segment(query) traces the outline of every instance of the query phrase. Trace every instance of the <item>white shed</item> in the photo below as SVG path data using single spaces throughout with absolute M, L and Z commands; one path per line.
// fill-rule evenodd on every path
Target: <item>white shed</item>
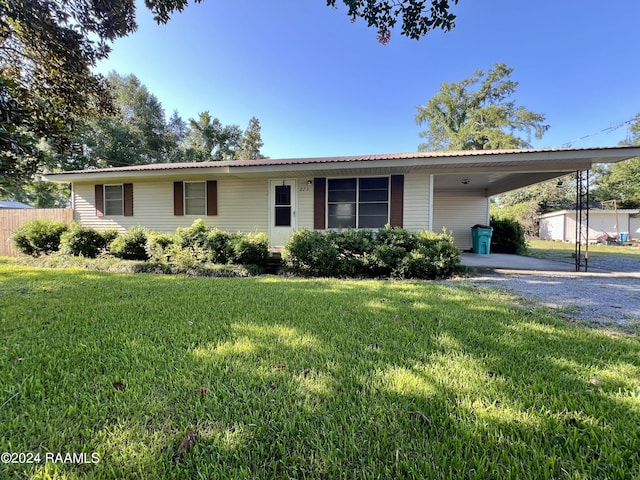
M 622 233 L 628 234 L 628 239 L 640 239 L 640 217 L 638 209 L 624 209 L 612 210 L 590 209 L 589 214 L 589 226 L 588 239 L 594 241 L 605 233 L 612 236 Z M 576 232 L 576 210 L 561 210 L 539 216 L 539 238 L 545 240 L 575 242 Z

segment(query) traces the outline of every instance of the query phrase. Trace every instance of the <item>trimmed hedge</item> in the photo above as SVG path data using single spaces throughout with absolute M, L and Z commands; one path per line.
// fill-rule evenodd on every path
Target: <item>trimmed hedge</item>
M 12 237 L 13 242 L 17 250 L 27 255 L 34 256 L 47 255 L 60 249 L 61 235 L 67 231 L 69 227 L 66 223 L 59 221 L 54 221 L 47 219 L 36 219 L 21 225 L 14 233 Z
M 376 232 L 367 230 L 351 230 L 325 232 L 305 230 L 297 231 L 286 244 L 282 253 L 284 269 L 293 274 L 305 276 L 340 277 L 384 277 L 430 279 L 448 277 L 456 273 L 460 267 L 460 251 L 454 246 L 452 237 L 444 233 L 420 232 L 413 234 L 401 228 L 386 227 Z
M 149 255 L 146 250 L 148 231 L 145 227 L 135 226 L 137 227 L 132 227 L 124 234 L 119 236 L 112 241 L 109 247 L 110 254 L 116 257 L 127 260 L 140 260 L 144 261 L 149 259 Z
M 14 242 L 24 245 L 21 251 L 35 256 L 55 252 L 59 246 L 61 254 L 93 258 L 107 254 L 123 259 L 144 261 L 151 271 L 191 273 L 196 272 L 217 272 L 215 265 L 242 266 L 247 273 L 256 274 L 263 271 L 268 259 L 268 236 L 263 233 L 232 233 L 206 226 L 203 220 L 198 219 L 189 227 L 177 229 L 175 234 L 151 232 L 142 227 L 132 227 L 123 236 L 114 231 L 100 231 L 77 224 L 70 226 L 30 222 L 14 235 Z M 365 230 L 321 231 L 300 230 L 294 233 L 282 252 L 284 271 L 303 276 L 349 277 L 382 277 L 431 279 L 448 277 L 460 271 L 460 251 L 454 247 L 452 237 L 445 233 L 420 232 L 413 234 L 404 229 L 387 227 L 378 231 Z
M 207 227 L 202 219 L 197 219 L 190 227 L 178 228 L 174 235 L 153 233 L 149 234 L 146 246 L 146 252 L 152 262 L 172 266 L 182 271 L 198 268 L 204 265 L 242 265 L 251 267 L 250 270 L 254 272 L 262 270 L 268 258 L 268 236 L 263 233 L 252 233 L 248 234 L 224 232 L 214 227 Z
M 90 227 L 86 227 L 76 223 L 73 223 L 71 228 L 62 234 L 60 245 L 60 253 L 67 255 L 80 256 L 91 258 L 95 258 L 102 253 L 106 252 L 110 243 L 118 236 L 118 232 L 113 230 L 103 231 L 98 231 Z
M 523 227 L 515 220 L 508 218 L 503 218 L 499 219 L 492 216 L 490 225 L 493 229 L 491 240 L 491 252 L 496 253 L 519 254 L 525 254 L 527 250 L 525 235 Z

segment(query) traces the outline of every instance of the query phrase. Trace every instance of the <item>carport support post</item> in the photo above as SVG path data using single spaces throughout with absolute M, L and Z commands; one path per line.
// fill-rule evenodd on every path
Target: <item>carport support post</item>
M 588 272 L 589 218 L 589 170 L 576 172 L 576 226 L 575 249 L 575 271 L 581 271 L 583 263 L 582 260 L 582 242 L 584 236 L 584 271 Z

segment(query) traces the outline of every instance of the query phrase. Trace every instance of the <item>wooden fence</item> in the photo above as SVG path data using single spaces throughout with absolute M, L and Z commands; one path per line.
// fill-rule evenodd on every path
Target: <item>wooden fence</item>
M 0 209 L 0 256 L 18 256 L 19 252 L 15 249 L 11 240 L 11 236 L 20 226 L 29 221 L 36 219 L 48 219 L 56 221 L 62 221 L 70 224 L 73 220 L 73 210 L 69 208 L 53 208 L 49 209 Z

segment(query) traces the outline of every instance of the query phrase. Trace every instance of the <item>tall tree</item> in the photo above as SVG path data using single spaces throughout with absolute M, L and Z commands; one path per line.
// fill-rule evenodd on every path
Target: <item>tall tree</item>
M 186 146 L 185 157 L 186 161 L 203 161 L 241 159 L 248 159 L 244 154 L 251 155 L 255 158 L 264 158 L 259 150 L 262 145 L 259 122 L 258 118 L 252 117 L 249 127 L 244 133 L 238 125 L 224 125 L 218 118 L 212 117 L 209 111 L 200 113 L 197 119 L 189 119 L 188 128 L 185 142 Z
M 426 142 L 419 145 L 419 151 L 434 150 L 467 150 L 510 149 L 530 147 L 531 134 L 540 139 L 549 126 L 544 124 L 545 116 L 528 110 L 523 106 L 517 106 L 513 99 L 518 83 L 509 78 L 514 69 L 500 62 L 486 73 L 477 70 L 471 77 L 456 83 L 443 83 L 439 92 L 430 99 L 426 105 L 417 107 L 416 123 L 421 126 L 426 124 L 427 130 L 420 133 L 420 137 L 425 138 Z M 528 135 L 526 139 L 518 136 L 522 131 Z
M 594 198 L 600 201 L 612 200 L 615 199 L 620 207 L 625 208 L 640 208 L 640 157 L 610 165 L 603 170 L 597 181 L 597 186 L 593 194 Z M 623 142 L 620 143 L 623 145 L 640 145 L 640 113 L 630 125 L 628 138 Z
M 251 117 L 248 128 L 244 132 L 240 143 L 240 147 L 235 155 L 235 159 L 248 160 L 261 159 L 266 158 L 260 151 L 263 145 L 263 142 L 261 136 L 261 128 L 259 120 L 255 117 Z
M 90 72 L 97 62 L 108 57 L 111 42 L 136 30 L 135 0 L 36 0 L 0 0 L 0 174 L 1 188 L 7 181 L 18 182 L 23 177 L 28 177 L 41 167 L 46 155 L 38 146 L 44 139 L 60 152 L 69 147 L 71 136 L 79 119 L 89 116 L 113 112 L 113 102 L 103 77 Z M 383 43 L 388 42 L 393 28 L 400 21 L 402 35 L 417 39 L 434 29 L 449 30 L 454 27 L 455 16 L 450 11 L 450 3 L 457 4 L 459 0 L 342 0 L 352 21 L 361 18 L 378 31 L 378 40 Z M 181 11 L 189 4 L 188 0 L 145 0 L 145 4 L 154 14 L 157 22 L 166 23 L 173 12 Z M 336 7 L 337 0 L 325 0 L 328 6 Z
M 22 176 L 34 173 L 45 157 L 38 145 L 41 140 L 46 140 L 59 150 L 69 146 L 69 137 L 79 117 L 93 114 L 111 112 L 112 103 L 104 78 L 90 72 L 99 60 L 106 58 L 109 52 L 108 42 L 132 32 L 136 27 L 134 19 L 135 9 L 133 0 L 116 0 L 109 2 L 97 2 L 86 0 L 70 0 L 63 2 L 55 0 L 21 1 L 0 0 L 0 176 L 15 180 Z
M 56 165 L 63 170 L 74 168 L 122 166 L 137 164 L 170 162 L 176 157 L 182 120 L 174 113 L 172 126 L 166 123 L 164 111 L 160 102 L 135 75 L 122 76 L 111 71 L 107 78 L 117 113 L 113 115 L 89 118 L 80 122 L 77 132 L 73 137 L 74 143 L 82 147 L 78 153 L 69 156 L 70 165 L 66 164 Z

